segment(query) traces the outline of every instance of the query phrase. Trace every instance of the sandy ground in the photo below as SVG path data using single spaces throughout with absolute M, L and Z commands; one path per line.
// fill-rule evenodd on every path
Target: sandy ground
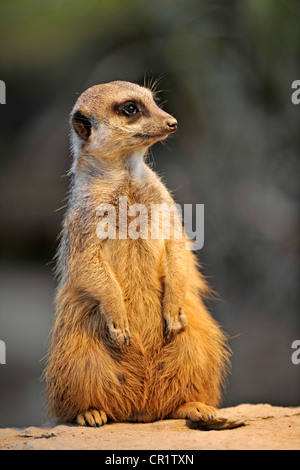
M 242 404 L 235 407 L 219 409 L 217 416 L 239 422 L 242 426 L 231 429 L 206 431 L 192 428 L 190 423 L 184 420 L 167 420 L 150 423 L 111 423 L 99 428 L 85 428 L 68 425 L 19 428 L 5 428 L 0 430 L 0 450 L 7 450 L 167 450 L 226 450 L 233 449 L 252 450 L 256 449 L 267 450 L 271 449 L 286 450 L 300 450 L 300 407 L 275 407 L 268 404 Z

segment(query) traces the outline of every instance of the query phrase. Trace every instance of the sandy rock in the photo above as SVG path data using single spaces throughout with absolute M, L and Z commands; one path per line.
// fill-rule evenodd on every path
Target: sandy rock
M 242 404 L 235 407 L 219 409 L 218 414 L 219 421 L 225 418 L 238 426 L 231 429 L 210 430 L 206 431 L 202 428 L 194 429 L 193 423 L 183 420 L 166 420 L 149 423 L 111 423 L 99 428 L 86 428 L 70 425 L 30 427 L 24 429 L 8 428 L 0 429 L 0 449 L 5 450 L 103 450 L 207 450 L 236 449 L 249 450 L 258 449 L 265 450 L 269 449 L 300 450 L 300 407 L 277 407 L 266 404 Z

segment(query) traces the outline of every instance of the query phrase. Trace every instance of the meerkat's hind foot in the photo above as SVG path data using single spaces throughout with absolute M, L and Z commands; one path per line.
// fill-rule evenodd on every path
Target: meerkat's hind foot
M 77 424 L 82 426 L 99 427 L 107 423 L 107 416 L 105 412 L 101 410 L 94 409 L 90 409 L 80 414 L 77 417 L 76 422 Z
M 208 422 L 214 419 L 216 413 L 216 409 L 211 406 L 201 402 L 189 402 L 182 405 L 173 412 L 170 416 L 170 418 L 181 419 L 188 419 L 192 421 L 197 421 Z
M 197 429 L 205 431 L 215 430 L 218 431 L 218 430 L 233 429 L 238 427 L 245 426 L 245 422 L 244 422 L 240 420 L 232 420 L 225 418 L 220 417 L 216 417 L 210 421 L 195 421 L 189 420 L 187 423 L 188 427 L 192 429 Z

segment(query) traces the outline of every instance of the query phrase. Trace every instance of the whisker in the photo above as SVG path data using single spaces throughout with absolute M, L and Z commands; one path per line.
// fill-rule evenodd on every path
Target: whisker
M 153 82 L 151 87 L 151 91 L 153 92 L 156 92 L 158 86 L 161 82 L 165 76 L 165 73 L 161 73 L 161 74 L 157 76 L 157 77 Z

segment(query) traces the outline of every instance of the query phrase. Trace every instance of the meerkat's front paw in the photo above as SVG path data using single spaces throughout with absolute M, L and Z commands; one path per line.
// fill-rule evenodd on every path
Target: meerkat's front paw
M 90 409 L 78 415 L 76 421 L 77 424 L 82 426 L 99 427 L 107 423 L 107 416 L 105 412 L 101 410 L 94 409 Z
M 114 322 L 108 325 L 108 327 L 109 337 L 110 335 L 111 340 L 119 346 L 121 346 L 125 343 L 128 347 L 129 346 L 131 339 L 130 332 L 128 327 L 124 329 L 123 328 L 119 328 L 117 324 Z
M 116 345 L 120 347 L 125 344 L 129 346 L 131 339 L 128 322 L 127 315 L 124 310 L 116 311 L 112 314 L 111 312 L 104 312 L 103 307 L 99 310 L 105 319 L 106 327 L 107 327 L 106 331 L 106 335 L 109 341 Z
M 171 416 L 173 418 L 184 418 L 189 419 L 193 421 L 199 421 L 208 422 L 214 419 L 216 413 L 216 409 L 211 406 L 201 402 L 189 402 L 180 406 Z
M 186 327 L 188 322 L 187 318 L 183 312 L 182 308 L 179 308 L 178 314 L 175 316 L 176 317 L 167 315 L 163 318 L 165 318 L 165 333 L 167 337 L 177 334 L 185 330 Z

